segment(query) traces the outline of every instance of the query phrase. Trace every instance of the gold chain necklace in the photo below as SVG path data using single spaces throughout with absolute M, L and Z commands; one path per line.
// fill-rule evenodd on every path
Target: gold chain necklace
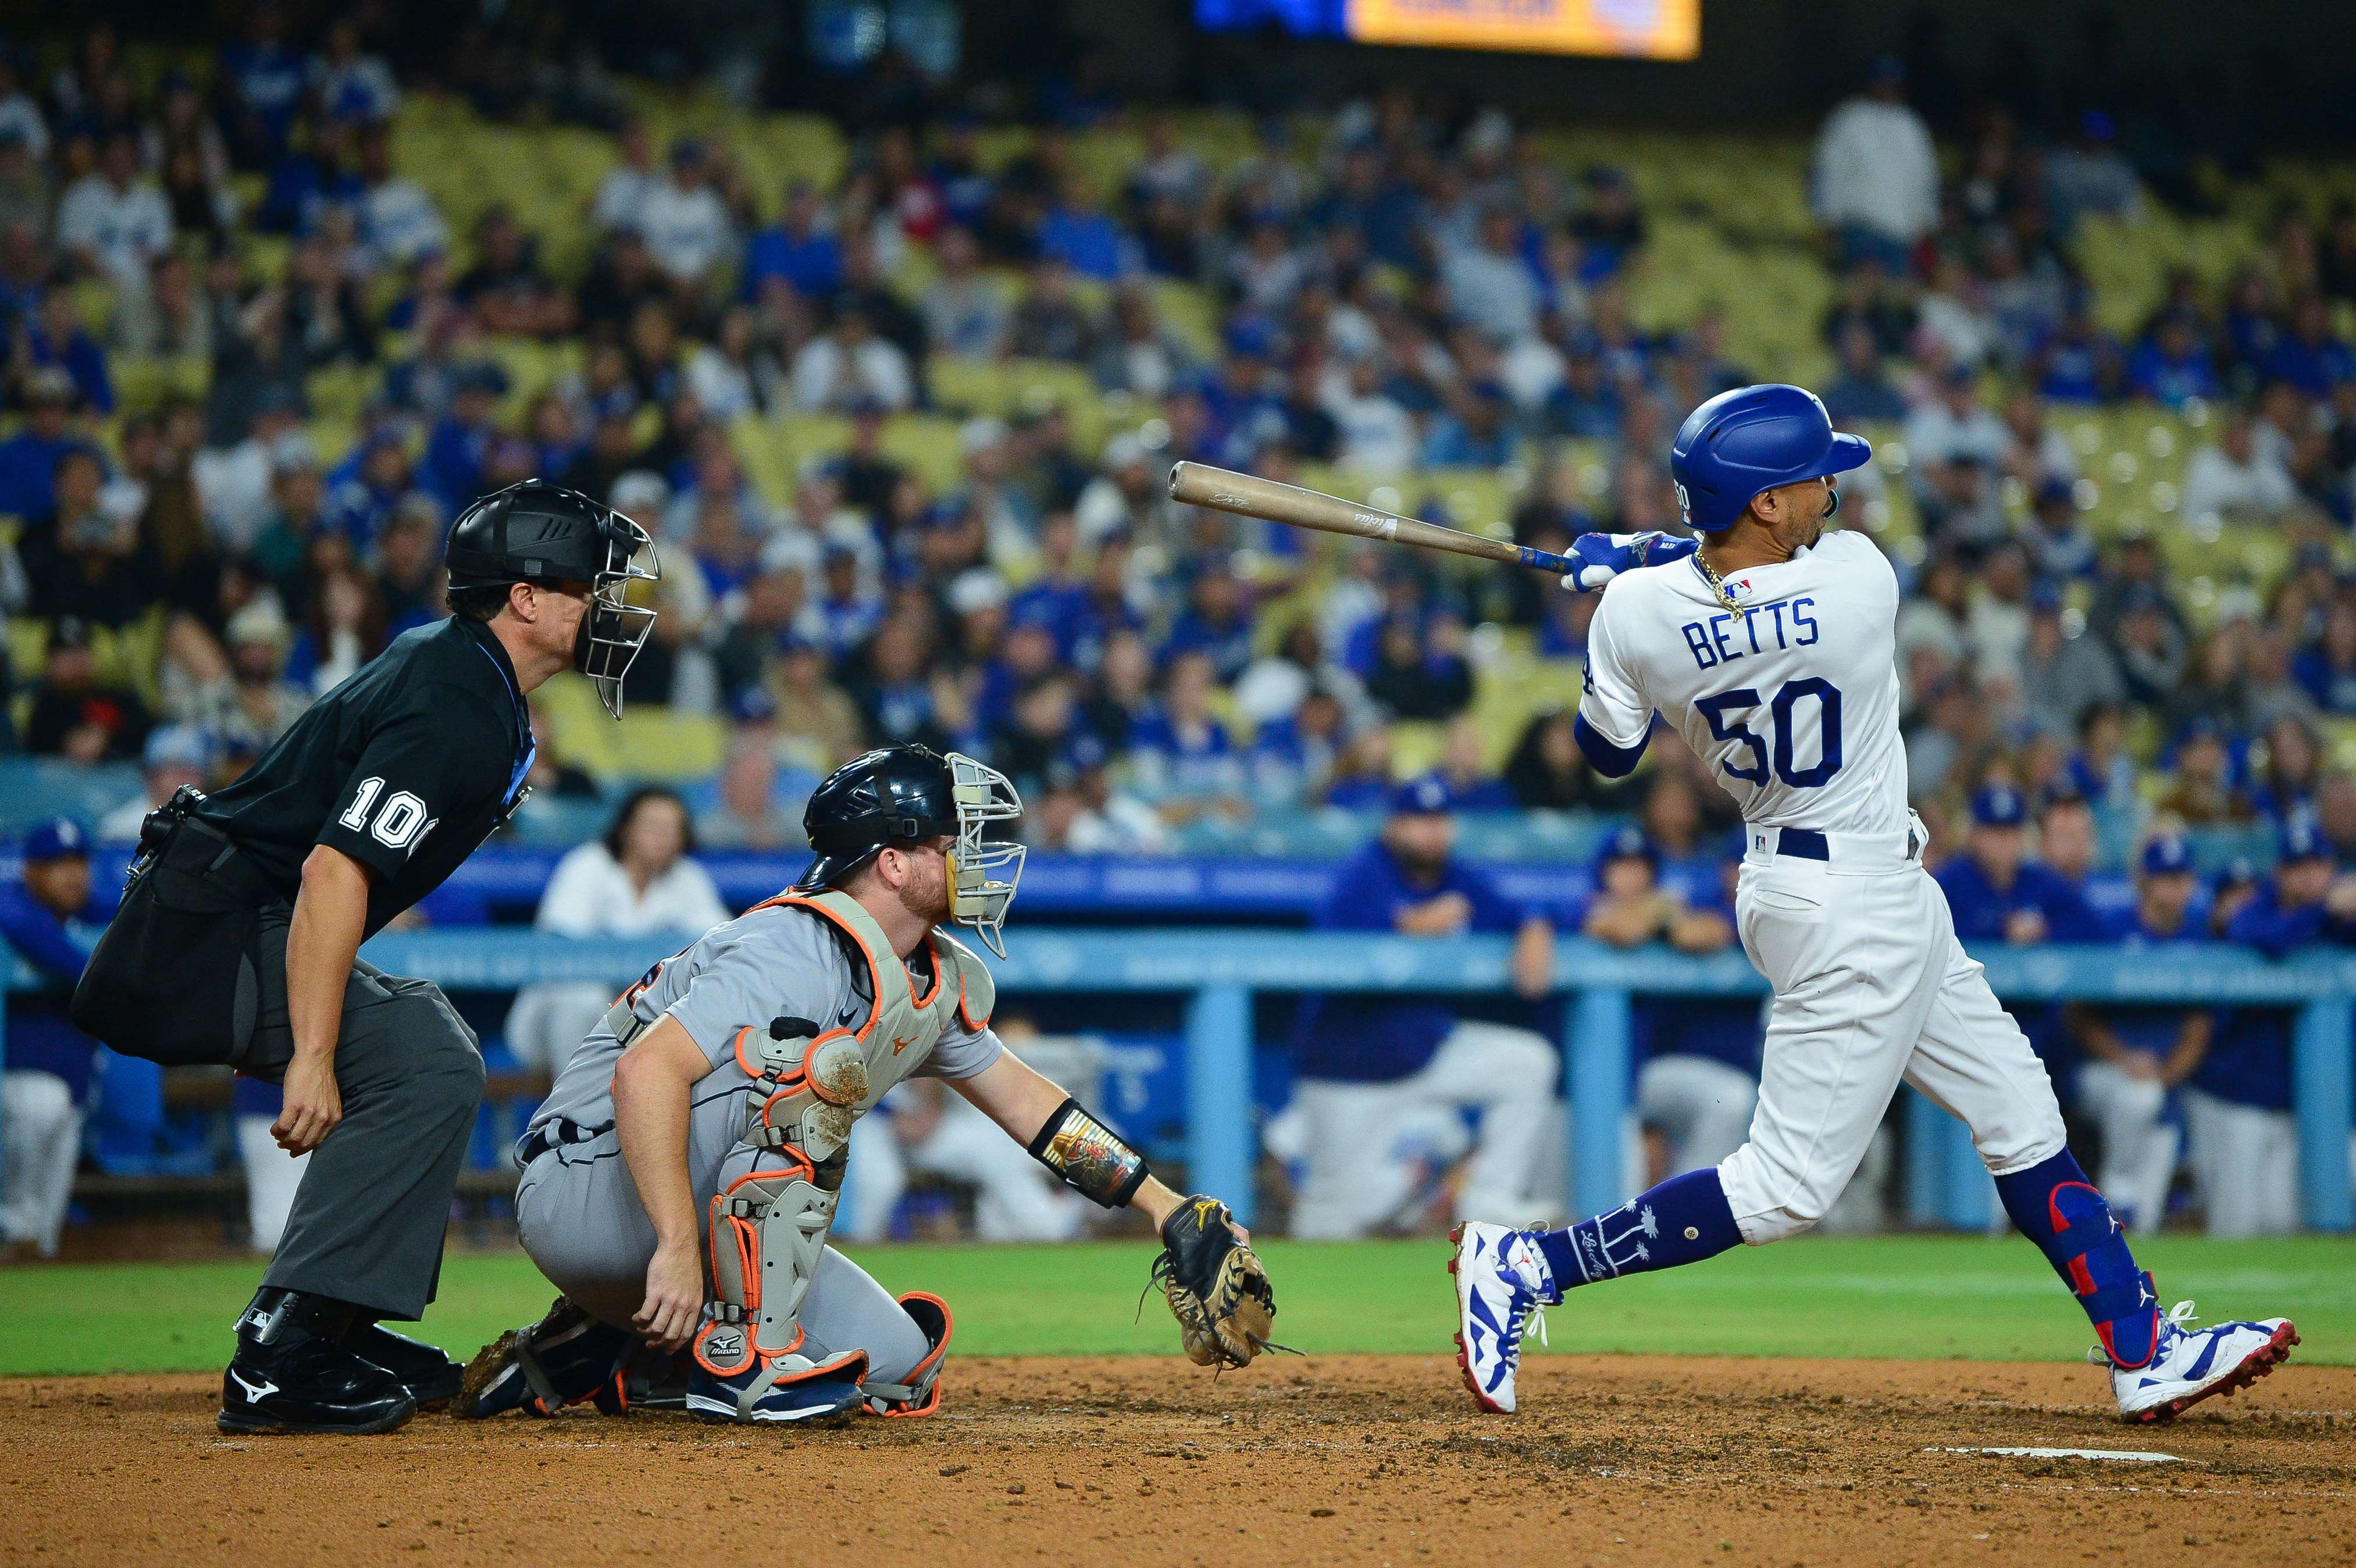
M 1692 558 L 1709 585 L 1732 613 L 1742 614 L 1742 607 L 1730 593 L 1720 575 L 1711 568 L 1704 558 L 1701 549 L 1697 548 Z

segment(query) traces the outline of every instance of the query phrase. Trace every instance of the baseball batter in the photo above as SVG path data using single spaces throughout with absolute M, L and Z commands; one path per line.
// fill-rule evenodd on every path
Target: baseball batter
M 458 1413 L 475 1419 L 519 1409 L 539 1415 L 589 1399 L 612 1412 L 654 1402 L 717 1420 L 788 1423 L 851 1414 L 922 1415 L 934 1410 L 952 1320 L 946 1302 L 925 1292 L 894 1298 L 828 1243 L 855 1122 L 905 1078 L 943 1078 L 1078 1192 L 1107 1208 L 1135 1207 L 1160 1229 L 1167 1250 L 1158 1267 L 1194 1359 L 1242 1364 L 1265 1346 L 1274 1307 L 1265 1273 L 1216 1199 L 1182 1197 L 1151 1176 L 1142 1158 L 1056 1086 L 1008 1052 L 990 1026 L 995 984 L 975 953 L 937 928 L 954 918 L 998 950 L 1024 852 L 981 833 L 1022 812 L 1005 777 L 966 757 L 904 746 L 869 753 L 839 769 L 813 794 L 805 821 L 818 857 L 793 890 L 716 928 L 629 987 L 571 1058 L 523 1140 L 517 1213 L 520 1243 L 562 1294 L 545 1319 L 487 1346 L 466 1370 Z
M 1966 1122 L 2013 1220 L 2044 1252 L 2093 1322 L 2123 1415 L 2155 1420 L 2269 1371 L 2298 1339 L 2286 1319 L 2189 1328 L 2190 1302 L 2165 1316 L 2109 1207 L 2064 1145 L 2063 1122 L 2043 1067 L 1956 939 L 1946 899 L 1922 865 L 1925 829 L 1909 807 L 1893 647 L 1899 584 L 1880 552 L 1863 535 L 1825 532 L 1838 505 L 1837 476 L 1869 461 L 1868 442 L 1833 430 L 1820 401 L 1794 386 L 1763 384 L 1728 392 L 1697 408 L 1676 435 L 1671 462 L 1686 519 L 1702 542 L 1654 535 L 1582 537 L 1566 587 L 1605 590 L 1592 623 L 1576 737 L 1599 772 L 1621 778 L 1637 766 L 1656 713 L 1675 726 L 1739 804 L 1747 824 L 1735 913 L 1744 950 L 1775 988 L 1750 1140 L 1718 1165 L 1676 1176 L 1611 1212 L 1553 1233 L 1468 1223 L 1454 1237 L 1461 1369 L 1483 1409 L 1511 1412 L 1522 1335 L 1532 1315 L 1571 1288 L 1797 1235 L 1819 1220 L 1847 1184 L 1901 1079 Z

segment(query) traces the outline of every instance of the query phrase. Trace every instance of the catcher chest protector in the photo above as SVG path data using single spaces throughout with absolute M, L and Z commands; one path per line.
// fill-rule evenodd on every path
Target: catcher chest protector
M 694 1355 L 714 1375 L 732 1379 L 759 1365 L 760 1372 L 738 1395 L 744 1412 L 772 1387 L 823 1377 L 864 1381 L 865 1353 L 858 1350 L 811 1357 L 797 1316 L 812 1281 L 836 1211 L 851 1124 L 926 1060 L 953 1020 L 974 1031 L 986 1026 L 994 1003 L 994 982 L 976 957 L 938 930 L 930 937 L 936 982 L 922 1003 L 879 924 L 848 894 L 831 890 L 813 896 L 785 896 L 757 908 L 799 908 L 832 924 L 863 952 L 874 1003 L 867 1024 L 856 1032 L 789 1017 L 740 1030 L 734 1046 L 738 1066 L 754 1079 L 742 1139 L 724 1162 L 709 1223 L 715 1293 L 695 1341 Z M 933 1356 L 903 1405 L 926 1406 L 941 1361 Z

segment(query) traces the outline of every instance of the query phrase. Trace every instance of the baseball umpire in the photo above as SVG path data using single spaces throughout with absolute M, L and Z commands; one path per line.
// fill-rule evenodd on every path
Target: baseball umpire
M 474 1419 L 518 1410 L 539 1416 L 589 1399 L 607 1412 L 680 1405 L 710 1420 L 775 1423 L 932 1412 L 950 1330 L 948 1304 L 926 1292 L 893 1296 L 827 1242 L 841 1188 L 852 1123 L 903 1079 L 943 1078 L 1070 1186 L 1105 1208 L 1132 1207 L 1156 1222 L 1166 1248 L 1156 1265 L 1192 1358 L 1201 1364 L 1245 1364 L 1268 1345 L 1274 1301 L 1264 1272 L 1216 1198 L 1182 1198 L 1075 1099 L 1009 1052 L 990 1027 L 995 982 L 975 953 L 938 928 L 955 920 L 1003 956 L 1000 930 L 1020 879 L 1023 847 L 981 835 L 1021 814 L 1021 800 L 1004 776 L 969 757 L 906 745 L 871 752 L 841 767 L 812 794 L 805 823 L 817 856 L 793 889 L 713 929 L 630 986 L 568 1062 L 522 1143 L 519 1240 L 562 1295 L 544 1319 L 487 1346 L 468 1369 L 457 1413 Z
M 74 1022 L 118 1050 L 167 1064 L 223 1063 L 285 1090 L 273 1134 L 290 1155 L 314 1152 L 264 1283 L 240 1320 L 218 1423 L 222 1432 L 378 1433 L 401 1425 L 418 1407 L 454 1397 L 461 1370 L 437 1350 L 380 1327 L 378 1319 L 415 1320 L 434 1296 L 448 1209 L 485 1077 L 475 1035 L 433 983 L 388 974 L 356 955 L 364 940 L 436 887 L 520 802 L 534 747 L 525 696 L 567 667 L 587 673 L 618 719 L 622 678 L 650 628 L 653 613 L 626 602 L 630 584 L 659 573 L 645 531 L 586 496 L 532 480 L 480 499 L 455 521 L 447 546 L 452 618 L 412 631 L 309 709 L 243 777 L 209 798 L 188 788 L 147 819 L 120 913 L 94 952 L 73 1000 Z

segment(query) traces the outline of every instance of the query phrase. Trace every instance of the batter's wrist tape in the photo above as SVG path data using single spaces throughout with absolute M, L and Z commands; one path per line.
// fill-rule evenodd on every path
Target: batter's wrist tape
M 1078 1192 L 1101 1207 L 1114 1210 L 1127 1206 L 1150 1174 L 1143 1158 L 1068 1095 L 1029 1144 L 1029 1153 Z

